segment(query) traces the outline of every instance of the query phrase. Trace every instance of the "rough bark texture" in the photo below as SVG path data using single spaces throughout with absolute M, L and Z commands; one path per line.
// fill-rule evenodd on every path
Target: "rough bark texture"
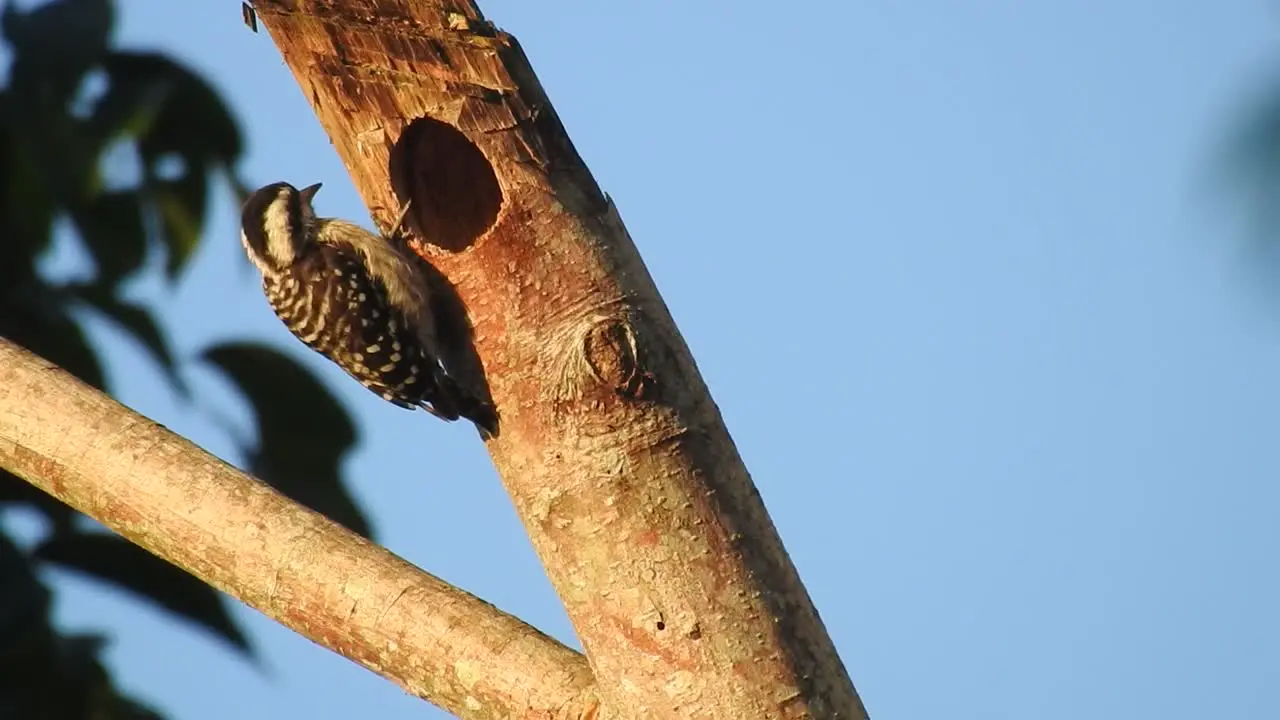
M 404 199 L 413 199 L 408 226 L 474 328 L 473 351 L 450 359 L 490 392 L 501 414 L 501 433 L 488 444 L 495 463 L 592 663 L 606 709 L 620 718 L 863 718 L 866 713 L 746 471 L 691 356 L 610 200 L 601 192 L 577 154 L 514 38 L 487 23 L 476 6 L 464 0 L 257 0 L 255 7 L 370 208 L 385 227 Z
M 596 711 L 590 669 L 582 656 L 496 608 L 421 571 L 396 556 L 295 503 L 19 347 L 0 338 L 0 465 L 108 526 L 125 537 L 216 586 L 321 645 L 342 654 L 464 718 L 591 718 Z

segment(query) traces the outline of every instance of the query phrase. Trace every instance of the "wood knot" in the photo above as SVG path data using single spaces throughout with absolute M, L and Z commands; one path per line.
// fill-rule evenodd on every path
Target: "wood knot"
M 634 399 L 646 399 L 655 384 L 654 377 L 644 367 L 635 332 L 631 322 L 615 317 L 596 316 L 578 326 L 571 341 L 562 345 L 568 357 L 561 357 L 559 378 L 556 387 L 556 399 L 559 403 L 583 399 L 591 386 L 605 386 L 619 396 Z
M 616 392 L 634 396 L 641 387 L 643 373 L 640 371 L 635 336 L 631 326 L 618 320 L 609 320 L 591 327 L 583 341 L 583 352 L 588 365 L 597 380 L 613 387 Z

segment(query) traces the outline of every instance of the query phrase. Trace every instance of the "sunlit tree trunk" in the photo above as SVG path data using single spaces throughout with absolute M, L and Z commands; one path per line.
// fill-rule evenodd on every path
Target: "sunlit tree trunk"
M 758 495 L 691 356 L 611 201 L 602 193 L 577 154 L 515 39 L 487 22 L 473 3 L 459 0 L 259 0 L 255 7 L 369 206 L 385 228 L 405 200 L 412 200 L 410 228 L 422 254 L 439 269 L 458 312 L 474 327 L 471 349 L 450 359 L 487 387 L 501 414 L 501 431 L 488 448 L 591 662 L 607 716 L 645 718 L 860 718 L 865 711 Z

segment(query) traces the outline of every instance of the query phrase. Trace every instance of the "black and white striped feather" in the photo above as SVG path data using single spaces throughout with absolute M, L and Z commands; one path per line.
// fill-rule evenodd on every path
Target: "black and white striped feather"
M 389 239 L 342 220 L 316 217 L 310 202 L 319 185 L 298 190 L 287 183 L 273 183 L 251 193 L 242 210 L 242 242 L 251 261 L 262 272 L 264 292 L 275 313 L 299 340 L 331 360 L 371 391 L 402 408 L 423 408 L 447 421 L 465 417 L 492 434 L 496 419 L 491 408 L 459 387 L 441 366 L 426 277 L 415 264 L 421 261 Z

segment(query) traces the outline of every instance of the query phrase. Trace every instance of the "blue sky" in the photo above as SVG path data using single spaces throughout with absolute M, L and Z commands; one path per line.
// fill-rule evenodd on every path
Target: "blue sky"
M 487 16 L 519 37 L 579 150 L 622 214 L 695 356 L 769 509 L 873 718 L 1275 718 L 1280 658 L 1280 590 L 1273 567 L 1279 541 L 1280 326 L 1263 297 L 1250 291 L 1239 211 L 1222 201 L 1214 162 L 1228 131 L 1277 66 L 1280 12 L 1263 0 L 1077 2 L 817 0 L 794 10 L 776 2 L 487 0 Z M 137 292 L 170 305 L 166 325 L 185 355 L 227 335 L 271 339 L 323 371 L 363 423 L 364 441 L 349 462 L 351 484 L 391 550 L 573 644 L 572 632 L 474 432 L 386 405 L 294 342 L 270 313 L 238 248 L 235 206 L 220 193 L 209 240 L 176 294 L 146 285 Z M 399 689 L 244 608 L 236 609 L 262 650 L 261 670 L 211 640 L 97 584 L 59 574 L 58 617 L 68 627 L 115 631 L 109 657 L 121 682 L 179 720 L 233 717 L 443 717 Z M 169 50 L 211 78 L 242 118 L 250 146 L 244 173 L 254 183 L 323 181 L 321 213 L 369 220 L 341 164 L 267 36 L 247 31 L 234 1 L 124 0 L 120 38 L 125 44 Z M 102 327 L 113 378 L 125 402 L 220 454 L 235 459 L 220 428 L 144 382 L 147 356 Z M 246 406 L 210 371 L 191 379 L 230 424 L 247 422 Z

